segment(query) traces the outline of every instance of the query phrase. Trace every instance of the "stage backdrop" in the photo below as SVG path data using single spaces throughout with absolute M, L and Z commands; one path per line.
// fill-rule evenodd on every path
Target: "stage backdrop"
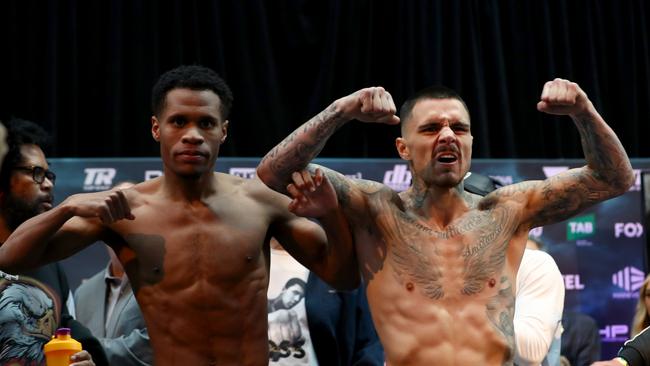
M 604 358 L 611 358 L 629 334 L 630 324 L 639 290 L 646 272 L 646 244 L 643 215 L 640 171 L 650 169 L 650 159 L 632 160 L 637 179 L 635 185 L 624 195 L 591 208 L 575 217 L 557 224 L 533 229 L 532 234 L 541 238 L 556 261 L 564 277 L 566 290 L 565 311 L 576 311 L 588 314 L 595 318 L 600 328 Z M 162 164 L 159 158 L 124 158 L 120 159 L 52 159 L 51 166 L 58 176 L 55 192 L 57 202 L 74 193 L 104 190 L 121 181 L 128 180 L 138 182 L 162 175 Z M 504 185 L 532 179 L 542 179 L 583 164 L 582 160 L 474 160 L 471 171 L 491 176 Z M 406 189 L 410 184 L 411 176 L 404 162 L 396 159 L 322 159 L 317 162 L 351 177 L 367 179 L 383 182 L 396 190 Z M 103 245 L 94 245 L 64 262 L 73 289 L 81 280 L 104 268 L 108 259 Z M 258 158 L 223 158 L 218 161 L 217 170 L 247 178 L 254 176 Z

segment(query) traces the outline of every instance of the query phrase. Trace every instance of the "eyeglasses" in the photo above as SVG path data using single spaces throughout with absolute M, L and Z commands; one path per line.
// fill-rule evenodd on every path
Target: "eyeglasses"
M 56 173 L 39 166 L 26 166 L 22 167 L 18 167 L 14 167 L 15 170 L 19 170 L 28 171 L 32 173 L 32 177 L 34 182 L 38 184 L 42 184 L 45 178 L 49 179 L 54 185 L 56 178 Z

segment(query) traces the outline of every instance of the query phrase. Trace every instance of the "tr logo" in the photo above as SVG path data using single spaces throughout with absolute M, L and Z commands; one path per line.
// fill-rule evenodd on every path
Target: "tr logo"
M 84 171 L 86 175 L 83 189 L 87 191 L 94 190 L 105 190 L 111 188 L 113 180 L 116 174 L 116 169 L 112 168 L 85 168 Z

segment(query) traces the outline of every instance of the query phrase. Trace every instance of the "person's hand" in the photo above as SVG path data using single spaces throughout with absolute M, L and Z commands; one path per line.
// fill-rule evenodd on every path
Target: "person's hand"
M 281 309 L 268 314 L 268 336 L 270 341 L 279 346 L 284 341 L 289 341 L 291 345 L 297 343 L 304 338 L 301 333 L 300 325 L 298 316 L 294 310 Z
M 358 91 L 340 99 L 335 102 L 343 117 L 347 119 L 355 119 L 364 122 L 369 122 L 391 124 L 397 124 L 400 122 L 399 117 L 395 116 L 396 108 L 392 96 L 383 87 L 370 87 Z
M 591 364 L 591 366 L 620 366 L 627 365 L 616 358 L 615 358 L 611 360 L 601 361 L 599 361 Z
M 116 190 L 93 193 L 80 194 L 72 195 L 61 204 L 72 207 L 72 211 L 75 216 L 90 218 L 99 218 L 105 224 L 110 224 L 122 219 L 127 219 L 131 220 L 136 218 L 132 215 L 128 201 L 123 190 Z
M 292 199 L 289 205 L 289 210 L 293 213 L 299 216 L 317 218 L 323 217 L 329 212 L 337 208 L 338 205 L 336 193 L 332 185 L 320 169 L 316 169 L 314 176 L 309 171 L 294 172 L 292 175 L 292 183 L 287 186 L 287 190 Z
M 69 366 L 95 366 L 95 364 L 92 359 L 91 355 L 87 351 L 83 350 L 82 351 L 75 354 L 70 357 L 71 362 Z
M 591 103 L 586 94 L 576 83 L 563 79 L 556 78 L 552 81 L 547 82 L 544 86 L 541 96 L 541 100 L 537 105 L 537 109 L 541 112 L 556 115 L 564 115 L 575 116 L 586 111 L 590 108 Z

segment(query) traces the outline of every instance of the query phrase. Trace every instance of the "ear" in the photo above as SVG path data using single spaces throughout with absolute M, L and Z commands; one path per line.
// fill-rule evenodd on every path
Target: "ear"
M 399 138 L 396 138 L 395 143 L 398 153 L 403 160 L 405 160 L 410 161 L 411 159 L 409 150 L 405 140 L 401 137 L 397 137 Z
M 151 118 L 152 128 L 151 130 L 152 134 L 154 140 L 158 142 L 160 141 L 160 124 L 156 116 L 152 116 Z
M 227 137 L 227 132 L 229 124 L 229 121 L 227 120 L 223 122 L 221 128 L 222 131 L 221 131 L 223 135 L 220 141 L 220 143 L 224 143 Z

